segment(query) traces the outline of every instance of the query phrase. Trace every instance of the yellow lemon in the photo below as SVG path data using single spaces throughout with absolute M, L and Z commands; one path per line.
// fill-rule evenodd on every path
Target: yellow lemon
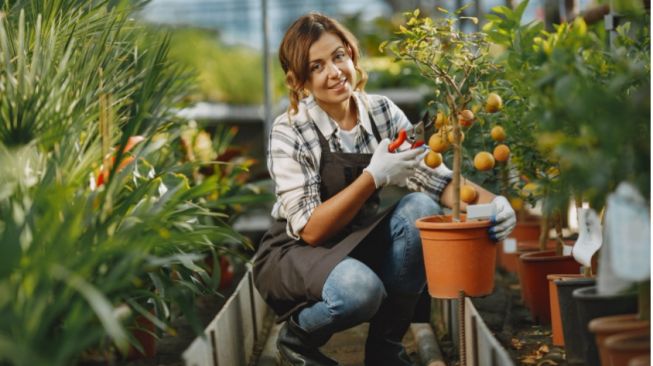
M 495 164 L 495 160 L 491 153 L 484 151 L 480 151 L 482 152 L 477 153 L 474 159 L 474 166 L 477 170 L 482 171 L 486 171 L 492 169 Z
M 429 151 L 427 155 L 425 156 L 424 160 L 425 164 L 431 168 L 435 168 L 442 164 L 442 156 L 439 152 Z
M 490 93 L 487 99 L 485 108 L 486 112 L 493 113 L 498 112 L 502 107 L 502 100 L 500 96 L 498 94 L 494 93 Z

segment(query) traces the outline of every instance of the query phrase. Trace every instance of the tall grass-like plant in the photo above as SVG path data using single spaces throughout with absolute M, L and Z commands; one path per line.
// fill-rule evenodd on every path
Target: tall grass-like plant
M 167 60 L 168 39 L 152 33 L 129 18 L 133 8 L 120 2 L 96 1 L 27 1 L 3 2 L 0 23 L 0 249 L 0 364 L 21 365 L 73 365 L 89 348 L 119 349 L 124 355 L 130 344 L 140 347 L 126 329 L 140 314 L 164 331 L 175 332 L 167 324 L 173 317 L 184 314 L 199 332 L 200 326 L 192 304 L 196 295 L 212 291 L 215 281 L 196 262 L 203 258 L 200 253 L 232 243 L 248 242 L 226 223 L 226 214 L 207 208 L 206 199 L 220 182 L 217 177 L 198 182 L 188 180 L 173 148 L 179 132 L 172 110 L 184 96 L 188 86 L 186 75 Z M 126 147 L 130 136 L 140 134 L 146 139 L 130 150 Z M 107 170 L 105 182 L 98 179 Z

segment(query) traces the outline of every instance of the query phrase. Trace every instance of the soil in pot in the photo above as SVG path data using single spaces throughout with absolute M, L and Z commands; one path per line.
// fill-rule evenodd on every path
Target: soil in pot
M 637 296 L 635 292 L 630 293 L 613 295 L 607 295 L 597 294 L 597 286 L 591 286 L 574 290 L 572 295 L 577 307 L 579 326 L 581 330 L 581 336 L 584 340 L 583 347 L 584 360 L 587 365 L 599 365 L 599 355 L 594 335 L 589 330 L 589 322 L 593 319 L 610 315 L 627 314 L 637 312 Z
M 617 315 L 595 318 L 589 322 L 589 330 L 595 335 L 595 339 L 599 352 L 599 356 L 601 361 L 601 365 L 610 365 L 610 357 L 605 345 L 605 339 L 611 335 L 640 330 L 646 330 L 650 328 L 650 322 L 647 320 L 640 320 L 637 314 L 620 314 L 622 315 Z
M 580 271 L 580 264 L 575 261 L 572 256 L 557 256 L 555 251 L 542 251 L 538 252 L 526 253 L 520 256 L 520 270 L 519 272 L 523 295 L 526 306 L 530 309 L 533 317 L 539 324 L 549 324 L 551 320 L 548 280 L 546 275 L 553 274 L 578 274 Z
M 583 287 L 594 286 L 596 282 L 595 278 L 583 278 L 571 279 L 563 280 L 555 280 L 554 283 L 557 289 L 562 328 L 563 332 L 566 359 L 569 365 L 576 365 L 584 363 L 584 356 L 585 340 L 583 337 L 583 331 L 578 320 L 578 312 L 577 307 L 572 295 L 573 291 Z
M 482 296 L 490 294 L 493 290 L 496 252 L 495 244 L 489 237 L 487 230 L 490 226 L 490 220 L 465 222 L 464 215 L 461 215 L 461 222 L 452 222 L 451 215 L 439 215 L 422 218 L 416 221 L 416 225 L 420 232 L 422 243 L 428 288 L 429 294 L 435 298 L 447 299 L 458 298 L 461 290 L 468 296 Z
M 650 353 L 650 328 L 640 330 L 612 335 L 605 339 L 605 345 L 609 360 L 608 366 L 613 366 L 628 365 L 631 360 L 637 357 L 651 354 Z M 606 364 L 601 365 L 606 366 Z

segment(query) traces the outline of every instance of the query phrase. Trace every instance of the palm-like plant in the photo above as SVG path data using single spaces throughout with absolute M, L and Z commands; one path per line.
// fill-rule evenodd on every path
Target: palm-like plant
M 198 183 L 183 175 L 176 151 L 170 148 L 179 134 L 173 112 L 188 86 L 188 77 L 167 60 L 168 39 L 149 32 L 128 17 L 132 8 L 125 5 L 110 6 L 108 1 L 19 1 L 2 4 L 4 12 L 0 21 L 0 222 L 0 363 L 23 365 L 72 365 L 84 350 L 102 345 L 125 352 L 133 339 L 124 326 L 134 314 L 140 314 L 164 330 L 173 331 L 165 324 L 181 310 L 200 331 L 200 325 L 193 311 L 193 297 L 213 290 L 214 281 L 196 263 L 207 249 L 212 251 L 228 243 L 248 243 L 223 220 L 213 220 L 226 215 L 208 208 L 205 199 L 219 184 L 218 176 Z M 131 135 L 142 134 L 147 139 L 127 153 L 125 147 Z M 98 184 L 99 168 L 109 170 L 108 181 Z

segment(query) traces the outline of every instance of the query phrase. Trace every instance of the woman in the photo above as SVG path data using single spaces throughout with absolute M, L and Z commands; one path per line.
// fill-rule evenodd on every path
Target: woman
M 443 165 L 433 170 L 423 163 L 424 149 L 408 149 L 394 154 L 388 151 L 389 140 L 402 128 L 411 129 L 411 124 L 401 110 L 386 97 L 363 94 L 367 74 L 358 66 L 359 52 L 355 37 L 335 20 L 314 12 L 301 17 L 290 26 L 280 46 L 279 56 L 290 92 L 290 109 L 276 119 L 271 130 L 268 155 L 268 167 L 275 186 L 277 198 L 272 214 L 277 221 L 262 239 L 255 259 L 254 272 L 256 285 L 263 297 L 285 323 L 280 332 L 277 344 L 284 363 L 294 365 L 337 365 L 336 361 L 320 353 L 319 349 L 333 334 L 366 321 L 370 322 L 365 355 L 365 365 L 411 365 L 400 340 L 409 326 L 417 302 L 425 286 L 425 275 L 419 235 L 414 223 L 420 217 L 442 213 L 441 205 L 452 206 L 451 171 Z M 475 186 L 480 192 L 478 202 L 495 202 L 499 213 L 489 234 L 500 241 L 509 234 L 515 222 L 514 213 L 506 199 Z M 387 185 L 405 186 L 413 191 L 388 209 L 379 210 L 378 190 Z

